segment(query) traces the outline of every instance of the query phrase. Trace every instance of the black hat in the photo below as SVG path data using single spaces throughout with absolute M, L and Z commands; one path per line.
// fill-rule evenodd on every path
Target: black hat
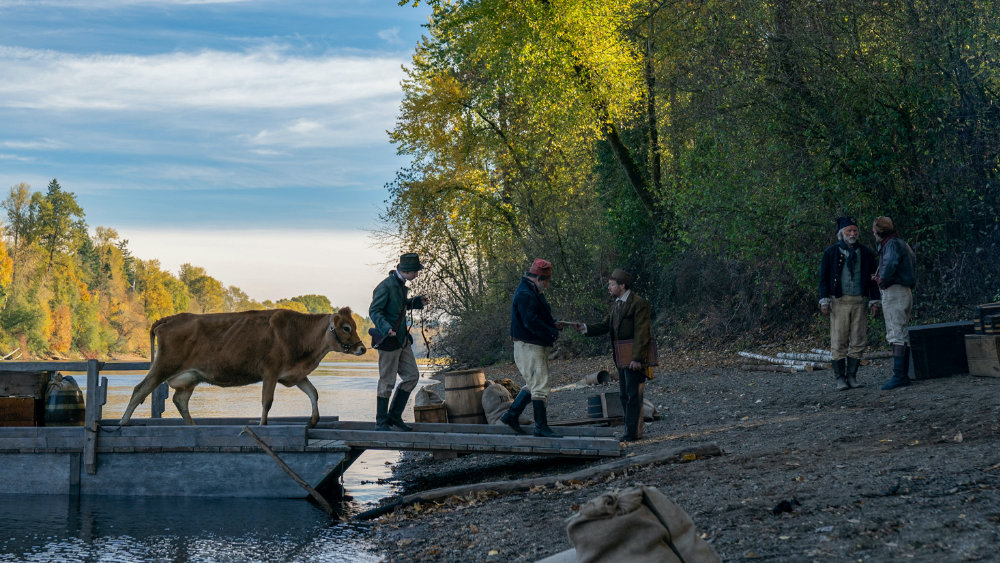
M 858 225 L 854 218 L 847 216 L 842 216 L 837 219 L 836 224 L 837 225 L 836 232 L 838 233 L 846 227 L 851 226 L 856 226 Z
M 403 272 L 411 272 L 423 269 L 423 265 L 421 264 L 417 253 L 405 253 L 400 256 L 400 260 L 396 270 Z

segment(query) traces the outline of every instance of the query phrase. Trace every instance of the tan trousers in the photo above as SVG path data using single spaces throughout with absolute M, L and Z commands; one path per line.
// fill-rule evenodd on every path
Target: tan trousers
M 391 396 L 396 383 L 397 372 L 402 381 L 398 388 L 409 393 L 417 384 L 419 377 L 419 372 L 411 345 L 406 345 L 398 350 L 392 351 L 385 351 L 379 350 L 379 379 L 377 387 L 377 396 L 387 398 Z
M 886 340 L 891 344 L 909 345 L 910 341 L 908 331 L 908 326 L 912 309 L 912 292 L 910 288 L 897 284 L 882 290 L 882 306 L 886 327 Z
M 867 340 L 867 320 L 865 310 L 865 298 L 861 296 L 845 296 L 838 298 L 832 298 L 830 305 L 831 343 L 831 356 L 834 361 L 848 357 L 861 359 L 865 349 Z
M 549 392 L 548 356 L 551 348 L 527 343 L 520 341 L 513 341 L 513 352 L 515 364 L 525 380 L 525 387 L 531 394 L 532 400 L 546 400 Z

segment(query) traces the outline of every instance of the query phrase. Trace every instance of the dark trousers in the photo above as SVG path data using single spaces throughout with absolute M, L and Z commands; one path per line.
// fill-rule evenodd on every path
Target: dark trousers
M 646 379 L 644 373 L 624 368 L 618 368 L 620 397 L 622 403 L 625 429 L 625 436 L 635 439 L 640 437 L 640 420 L 643 403 L 643 390 Z

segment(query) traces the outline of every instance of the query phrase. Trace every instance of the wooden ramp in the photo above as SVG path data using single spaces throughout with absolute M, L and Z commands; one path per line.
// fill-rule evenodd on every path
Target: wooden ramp
M 613 429 L 601 427 L 560 427 L 556 430 L 563 438 L 546 438 L 514 434 L 508 427 L 496 425 L 461 424 L 412 423 L 413 432 L 393 431 L 376 431 L 374 422 L 339 421 L 319 424 L 316 428 L 307 431 L 308 445 L 306 449 L 327 447 L 339 443 L 358 449 L 408 450 L 442 452 L 541 455 L 593 457 L 617 457 L 621 455 L 620 443 L 614 435 Z

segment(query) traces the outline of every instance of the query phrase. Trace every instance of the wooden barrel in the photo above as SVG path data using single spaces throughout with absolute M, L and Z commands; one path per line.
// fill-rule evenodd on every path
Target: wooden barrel
M 487 420 L 482 403 L 482 398 L 486 383 L 484 371 L 477 369 L 448 372 L 445 375 L 445 401 L 449 423 L 462 424 L 487 424 Z
M 50 389 L 46 398 L 44 420 L 46 426 L 83 426 L 85 421 L 85 405 L 82 393 L 78 387 L 71 389 Z

